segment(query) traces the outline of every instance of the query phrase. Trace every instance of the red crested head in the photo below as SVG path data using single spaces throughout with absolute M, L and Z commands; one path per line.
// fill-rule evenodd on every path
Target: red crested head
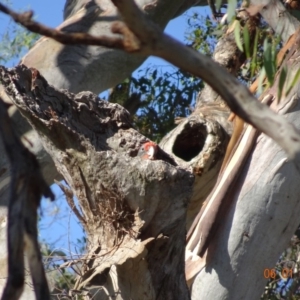
M 152 142 L 146 142 L 146 143 L 142 145 L 137 155 L 143 159 L 154 160 L 156 159 L 156 155 L 158 150 L 158 147 L 156 143 Z

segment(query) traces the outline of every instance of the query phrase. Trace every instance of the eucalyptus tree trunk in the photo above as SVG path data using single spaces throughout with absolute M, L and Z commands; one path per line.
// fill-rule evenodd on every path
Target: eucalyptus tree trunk
M 210 248 L 213 253 L 206 265 L 197 275 L 192 287 L 192 299 L 259 299 L 263 292 L 267 279 L 264 275 L 265 270 L 270 271 L 274 269 L 275 264 L 283 250 L 288 247 L 290 240 L 299 224 L 300 203 L 299 194 L 299 172 L 295 167 L 294 163 L 288 161 L 285 152 L 271 139 L 262 134 L 257 137 L 255 149 L 247 161 L 236 182 L 227 196 L 232 204 L 228 209 L 225 216 L 221 219 L 219 229 Z M 299 130 L 300 126 L 299 119 L 299 84 L 294 91 L 281 102 L 279 106 L 273 105 L 273 109 L 279 112 L 287 113 L 287 117 Z M 295 62 L 294 65 L 289 67 L 299 69 Z
M 211 243 L 204 263 L 199 263 L 199 271 L 194 280 L 191 289 L 191 299 L 259 299 L 262 294 L 267 280 L 264 275 L 264 271 L 273 270 L 276 262 L 283 251 L 289 244 L 291 238 L 299 224 L 300 203 L 299 194 L 299 173 L 293 162 L 288 161 L 285 152 L 273 141 L 264 134 L 252 136 L 254 129 L 248 125 L 237 149 L 236 154 L 252 139 L 254 143 L 251 153 L 243 166 L 239 171 L 237 178 L 224 196 L 225 204 L 230 203 L 229 207 L 223 207 L 220 213 L 218 222 L 219 226 L 214 238 Z M 299 35 L 296 31 L 299 27 L 299 21 L 291 15 L 279 1 L 252 1 L 250 7 L 263 7 L 259 12 L 265 20 L 282 39 L 284 43 L 295 33 L 297 43 L 289 48 L 290 54 L 282 64 L 290 71 L 289 79 L 291 82 L 299 68 L 298 63 Z M 300 125 L 299 120 L 299 92 L 300 87 L 299 82 L 289 94 L 284 96 L 278 101 L 278 75 L 274 87 L 264 92 L 264 96 L 272 98 L 271 108 L 279 114 L 286 114 L 287 119 L 299 129 Z M 204 102 L 209 94 L 202 92 L 200 97 L 204 95 Z M 210 94 L 214 95 L 213 91 L 207 87 Z M 242 164 L 237 159 L 236 164 Z M 213 99 L 218 99 L 216 94 Z
M 126 111 L 117 105 L 103 102 L 87 90 L 97 93 L 119 82 L 131 72 L 145 59 L 102 47 L 80 46 L 63 46 L 47 38 L 42 38 L 22 60 L 26 66 L 38 69 L 41 75 L 36 75 L 24 66 L 11 71 L 3 69 L 1 76 L 7 101 L 14 103 L 39 134 L 39 138 L 29 136 L 30 144 L 40 160 L 46 179 L 50 183 L 61 174 L 69 186 L 63 187 L 68 195 L 77 195 L 82 213 L 76 213 L 87 233 L 88 249 L 84 262 L 83 275 L 76 281 L 75 290 L 82 291 L 88 289 L 100 299 L 190 299 L 184 275 L 184 251 L 186 227 L 190 226 L 202 202 L 212 189 L 222 162 L 231 128 L 227 122 L 228 110 L 221 99 L 207 86 L 199 97 L 195 113 L 182 123 L 162 141 L 161 148 L 173 157 L 175 164 L 170 164 L 162 160 L 144 161 L 136 157 L 139 147 L 147 140 L 132 128 Z M 195 280 L 191 287 L 191 299 L 257 299 L 262 292 L 264 284 L 263 269 L 272 268 L 297 226 L 300 209 L 298 202 L 298 174 L 293 164 L 286 161 L 284 152 L 269 139 L 261 134 L 255 149 L 227 197 L 233 199 L 233 203 L 220 220 L 221 224 L 210 246 L 206 266 L 194 274 Z M 100 6 L 96 7 L 93 0 L 76 13 L 82 6 L 70 0 L 65 11 L 66 22 L 59 27 L 71 32 L 79 30 L 95 34 L 111 35 L 109 24 L 118 18 L 115 9 L 109 1 L 96 1 Z M 163 28 L 169 20 L 193 5 L 205 3 L 201 1 L 158 1 L 155 6 L 151 1 L 136 1 L 152 20 Z M 259 6 L 263 16 L 284 39 L 298 27 L 298 21 L 289 15 L 278 2 L 274 1 L 264 1 L 265 8 L 261 10 L 262 3 L 251 1 L 254 7 Z M 271 106 L 280 113 L 288 113 L 288 117 L 297 127 L 298 90 L 297 86 L 291 94 Z M 5 205 L 5 191 L 9 180 L 9 169 L 4 159 L 1 163 L 1 201 Z M 217 47 L 214 58 L 228 68 L 226 59 L 222 62 L 218 59 L 227 51 L 237 52 L 233 47 Z M 292 73 L 297 67 L 297 50 L 287 60 Z M 27 124 L 21 116 L 14 114 L 15 124 Z M 63 88 L 79 94 L 73 94 L 52 88 L 48 83 L 58 89 Z M 274 19 L 279 8 L 281 19 L 275 24 Z M 45 147 L 55 164 L 46 156 L 41 144 Z M 276 88 L 269 91 L 276 99 Z M 232 33 L 228 33 L 229 41 L 233 45 Z M 234 64 L 238 67 L 242 60 L 237 60 Z M 31 299 L 28 294 L 22 299 Z M 1 254 L 5 250 L 2 243 Z

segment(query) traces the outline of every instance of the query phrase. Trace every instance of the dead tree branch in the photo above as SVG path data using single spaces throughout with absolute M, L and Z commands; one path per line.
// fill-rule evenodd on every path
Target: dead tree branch
M 54 200 L 53 194 L 41 175 L 37 161 L 34 155 L 27 150 L 16 136 L 12 129 L 6 106 L 2 100 L 0 100 L 0 134 L 4 144 L 6 152 L 11 165 L 11 172 L 10 195 L 8 207 L 8 279 L 1 299 L 18 299 L 22 294 L 24 283 L 24 252 L 26 253 L 37 300 L 50 299 L 50 295 L 39 248 L 37 226 L 37 210 L 40 204 L 41 197 L 44 196 Z
M 35 33 L 40 34 L 52 38 L 57 41 L 64 44 L 73 45 L 81 44 L 88 45 L 98 45 L 113 48 L 124 49 L 124 44 L 128 44 L 125 39 L 124 41 L 119 38 L 115 38 L 103 36 L 96 37 L 89 34 L 80 32 L 74 33 L 65 33 L 62 31 L 48 27 L 36 21 L 32 20 L 33 15 L 32 11 L 22 13 L 18 13 L 10 9 L 6 6 L 0 3 L 0 11 L 12 17 L 15 22 L 23 26 L 29 30 Z M 130 37 L 130 45 L 133 45 L 132 41 L 135 37 Z M 130 31 L 126 33 L 126 36 L 131 36 L 132 34 Z M 131 51 L 137 50 L 137 47 L 133 47 Z

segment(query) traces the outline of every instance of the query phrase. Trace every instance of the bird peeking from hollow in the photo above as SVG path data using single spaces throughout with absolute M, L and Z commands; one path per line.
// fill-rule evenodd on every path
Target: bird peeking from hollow
M 172 165 L 177 166 L 177 164 L 171 156 L 163 151 L 157 144 L 151 141 L 143 144 L 140 148 L 137 156 L 141 158 L 143 160 L 162 160 Z
M 157 158 L 158 149 L 158 145 L 156 143 L 152 142 L 145 142 L 141 147 L 138 152 L 138 155 L 141 159 L 146 160 L 156 160 Z

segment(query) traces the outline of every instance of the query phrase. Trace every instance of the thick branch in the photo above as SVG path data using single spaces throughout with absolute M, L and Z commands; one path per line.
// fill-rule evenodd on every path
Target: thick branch
M 88 235 L 88 255 L 84 274 L 76 284 L 77 289 L 85 287 L 98 278 L 110 277 L 101 284 L 113 293 L 119 292 L 124 293 L 123 299 L 173 299 L 177 297 L 188 300 L 188 291 L 184 279 L 184 256 L 186 204 L 192 193 L 193 177 L 190 172 L 161 161 L 143 161 L 136 156 L 139 148 L 147 140 L 131 127 L 128 112 L 119 105 L 100 100 L 97 96 L 87 92 L 74 95 L 65 91 L 60 92 L 49 86 L 36 70 L 29 70 L 23 65 L 14 70 L 8 71 L 2 68 L 2 81 L 18 107 L 40 134 L 42 142 L 55 161 L 57 167 L 78 199 L 82 212 L 81 218 Z M 117 273 L 119 286 L 112 289 L 111 284 Z M 122 277 L 125 271 L 127 277 Z M 132 287 L 129 292 L 128 286 Z

